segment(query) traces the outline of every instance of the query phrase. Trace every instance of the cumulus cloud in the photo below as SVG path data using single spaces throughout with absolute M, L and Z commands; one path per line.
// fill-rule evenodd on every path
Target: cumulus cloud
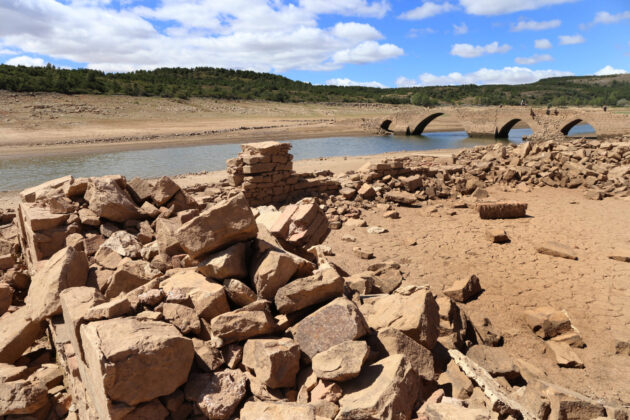
M 456 10 L 456 6 L 448 2 L 440 3 L 436 3 L 429 1 L 424 3 L 420 6 L 414 9 L 408 11 L 400 15 L 399 18 L 409 20 L 420 20 L 432 17 L 436 15 Z
M 571 45 L 580 44 L 585 42 L 585 38 L 581 35 L 577 34 L 578 35 L 565 35 L 559 36 L 559 41 L 560 45 Z
M 532 83 L 544 78 L 566 76 L 570 76 L 574 73 L 564 71 L 552 70 L 533 70 L 523 67 L 506 67 L 502 69 L 493 69 L 483 68 L 475 72 L 464 74 L 457 72 L 450 73 L 447 75 L 437 75 L 426 73 L 420 75 L 417 82 L 403 77 L 398 78 L 396 82 L 397 86 L 402 87 L 404 83 L 407 86 L 428 86 L 451 85 L 474 84 L 484 85 L 487 84 L 517 84 Z
M 453 25 L 454 34 L 456 35 L 460 35 L 467 34 L 469 29 L 465 22 L 460 25 L 454 24 Z
M 369 24 L 347 22 L 325 27 L 319 25 L 318 18 L 321 14 L 333 13 L 351 16 L 383 17 L 389 8 L 388 1 L 348 0 L 341 4 L 319 0 L 300 0 L 297 4 L 273 0 L 231 0 L 227 2 L 212 0 L 198 0 L 184 3 L 179 0 L 161 0 L 156 8 L 121 3 L 121 10 L 107 6 L 109 0 L 73 0 L 62 3 L 58 0 L 1 0 L 0 5 L 0 41 L 3 45 L 32 54 L 38 54 L 80 63 L 87 63 L 87 67 L 108 71 L 124 71 L 179 66 L 189 67 L 208 66 L 282 72 L 292 69 L 305 70 L 327 70 L 340 68 L 346 63 L 372 62 L 401 55 L 402 49 L 392 44 L 375 42 L 384 36 Z M 360 55 L 372 52 L 374 56 L 370 57 Z
M 406 77 L 402 76 L 401 76 L 396 79 L 395 84 L 398 87 L 416 87 L 420 85 L 419 81 L 414 79 L 410 79 Z
M 610 13 L 605 11 L 597 12 L 593 21 L 594 24 L 606 24 L 617 23 L 623 20 L 630 19 L 630 11 L 626 11 L 615 14 Z
M 595 73 L 594 74 L 594 75 L 599 76 L 611 75 L 620 74 L 626 74 L 629 72 L 623 69 L 616 69 L 609 65 L 607 65 Z
M 326 85 L 341 86 L 361 86 L 365 87 L 384 88 L 388 87 L 376 81 L 366 82 L 359 82 L 346 78 L 334 78 L 326 81 Z
M 536 49 L 548 49 L 552 48 L 552 46 L 551 42 L 547 39 L 537 39 L 539 40 L 535 40 L 534 44 Z
M 489 54 L 504 53 L 508 52 L 512 47 L 506 44 L 501 45 L 496 41 L 491 43 L 484 46 L 476 46 L 469 44 L 455 44 L 452 46 L 450 54 L 453 55 L 465 58 L 473 58 Z
M 9 59 L 4 64 L 16 66 L 22 65 L 20 66 L 35 67 L 41 67 L 45 65 L 45 61 L 41 58 L 36 58 L 28 56 L 20 56 Z
M 516 32 L 520 31 L 529 30 L 537 31 L 550 29 L 558 27 L 561 25 L 561 20 L 557 19 L 546 21 L 523 20 L 519 21 L 516 25 L 511 25 L 511 31 Z
M 548 54 L 543 54 L 541 55 L 537 54 L 532 55 L 534 56 L 528 57 L 519 57 L 515 58 L 515 62 L 518 64 L 523 65 L 530 65 L 542 62 L 552 61 L 553 57 L 552 56 Z
M 578 1 L 579 0 L 530 0 L 526 1 L 520 0 L 459 0 L 459 2 L 464 8 L 467 13 L 477 15 L 497 15 L 529 10 L 535 10 L 543 7 Z

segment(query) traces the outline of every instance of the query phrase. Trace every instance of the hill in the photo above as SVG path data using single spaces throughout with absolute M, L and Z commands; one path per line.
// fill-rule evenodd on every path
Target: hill
M 518 105 L 524 98 L 530 105 L 590 105 L 595 106 L 625 104 L 630 100 L 630 77 L 606 76 L 564 77 L 544 79 L 532 84 L 514 85 L 483 85 L 440 86 L 384 89 L 363 87 L 348 87 L 317 85 L 296 81 L 274 74 L 204 67 L 191 69 L 183 68 L 162 68 L 151 71 L 138 71 L 127 73 L 105 73 L 100 71 L 84 69 L 61 69 L 51 65 L 44 67 L 31 67 L 0 65 L 0 89 L 18 92 L 53 92 L 71 94 L 87 93 L 91 94 L 174 97 L 186 99 L 192 97 L 209 97 L 221 99 L 242 99 L 287 102 L 354 102 L 403 103 L 427 106 L 443 104 L 492 105 Z

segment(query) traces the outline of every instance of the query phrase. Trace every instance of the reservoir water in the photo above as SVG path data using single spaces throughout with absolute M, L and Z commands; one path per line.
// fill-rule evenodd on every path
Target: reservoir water
M 205 171 L 224 170 L 226 160 L 235 157 L 240 151 L 240 144 L 220 144 L 110 152 L 91 153 L 65 156 L 59 155 L 12 158 L 0 157 L 0 191 L 20 190 L 56 178 L 70 174 L 76 177 L 99 176 L 110 174 L 122 174 L 128 178 L 137 177 L 155 177 Z M 464 131 L 426 133 L 422 136 L 389 136 L 337 137 L 291 140 L 292 152 L 295 160 L 323 157 L 372 155 L 388 152 L 415 151 L 469 147 L 493 144 L 497 142 L 507 142 L 519 143 L 524 135 L 531 135 L 531 129 L 511 129 L 509 140 L 496 140 L 492 138 L 469 138 Z M 574 127 L 570 135 L 592 133 L 592 127 L 585 125 Z

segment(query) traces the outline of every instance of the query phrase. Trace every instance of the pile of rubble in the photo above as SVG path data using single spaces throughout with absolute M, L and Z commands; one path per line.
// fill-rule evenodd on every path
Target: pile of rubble
M 115 176 L 78 179 L 68 176 L 24 191 L 15 222 L 0 227 L 0 254 L 12 258 L 1 268 L 0 295 L 0 416 L 51 419 L 338 419 L 467 419 L 627 418 L 627 410 L 549 383 L 539 369 L 522 360 L 513 360 L 503 348 L 504 338 L 488 318 L 467 317 L 465 304 L 484 292 L 477 276 L 462 279 L 438 295 L 425 287 L 404 285 L 398 263 L 374 263 L 366 273 L 345 273 L 326 258 L 331 250 L 321 245 L 331 228 L 360 217 L 362 206 L 399 204 L 414 205 L 420 200 L 481 191 L 487 182 L 496 181 L 501 167 L 517 149 L 490 149 L 484 153 L 506 153 L 479 177 L 468 172 L 470 166 L 435 160 L 396 160 L 367 165 L 361 172 L 342 176 L 339 196 L 317 189 L 315 195 L 278 209 L 272 206 L 253 207 L 245 189 L 224 187 L 212 194 L 225 200 L 196 199 L 167 177 L 152 181 Z M 541 308 L 522 314 L 526 322 L 555 356 L 559 366 L 570 368 L 584 367 L 571 348 L 585 345 L 566 313 L 550 308 Z M 289 151 L 286 146 L 243 146 L 244 155 L 269 157 L 271 162 L 248 161 L 241 156 L 242 168 L 272 162 Z M 524 213 L 526 206 L 515 204 L 489 208 L 486 212 Z M 271 169 L 290 173 L 290 159 Z M 619 144 L 606 151 L 620 152 Z M 620 178 L 627 188 L 628 174 Z M 243 171 L 243 184 L 251 176 Z M 628 160 L 627 148 L 621 159 Z
M 242 151 L 237 158 L 228 160 L 227 165 L 228 178 L 230 185 L 241 188 L 247 199 L 252 206 L 282 203 L 288 200 L 324 193 L 334 194 L 339 188 L 339 183 L 327 177 L 316 174 L 297 174 L 293 171 L 292 156 L 289 152 L 291 147 L 290 143 L 269 142 L 242 144 Z

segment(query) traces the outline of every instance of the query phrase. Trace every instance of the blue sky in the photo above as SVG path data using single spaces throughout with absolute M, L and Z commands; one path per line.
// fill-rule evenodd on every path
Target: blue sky
M 0 5 L 0 64 L 44 65 L 49 62 L 62 67 L 84 67 L 116 72 L 177 66 L 210 66 L 266 71 L 317 84 L 363 84 L 388 87 L 460 84 L 525 83 L 552 76 L 625 73 L 630 70 L 630 0 L 433 0 L 429 1 L 385 0 L 228 0 L 1 0 Z

